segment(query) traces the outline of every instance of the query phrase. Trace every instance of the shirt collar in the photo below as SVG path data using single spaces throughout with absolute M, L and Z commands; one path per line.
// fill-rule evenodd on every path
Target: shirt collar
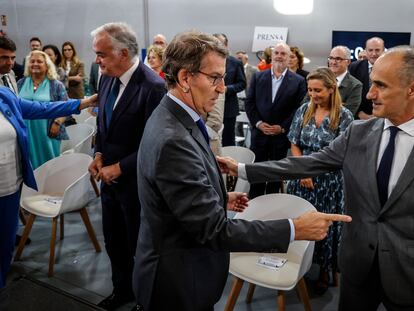
M 336 77 L 336 79 L 338 83 L 338 87 L 340 86 L 348 71 L 345 71 L 345 72 Z
M 169 92 L 167 94 L 168 98 L 169 97 L 174 101 L 188 113 L 194 121 L 195 122 L 197 122 L 200 118 L 200 116 L 192 109 L 182 101 L 173 95 Z
M 414 119 L 412 119 L 398 126 L 398 128 L 404 132 L 411 136 L 414 136 Z M 395 125 L 388 119 L 385 119 L 384 124 L 384 131 L 390 127 Z
M 274 75 L 273 68 L 271 68 L 271 75 L 272 79 L 280 80 L 283 79 L 286 74 L 286 73 L 288 69 L 288 68 L 285 69 L 280 77 L 278 78 Z
M 139 59 L 137 56 L 136 59 L 133 65 L 118 78 L 123 86 L 126 86 L 130 80 L 133 74 L 137 68 L 139 64 Z

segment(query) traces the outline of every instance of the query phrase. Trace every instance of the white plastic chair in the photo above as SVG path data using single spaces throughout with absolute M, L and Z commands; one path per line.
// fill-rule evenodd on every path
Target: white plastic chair
M 293 241 L 290 245 L 287 253 L 274 253 L 270 254 L 248 253 L 231 253 L 230 258 L 230 265 L 229 272 L 235 276 L 234 284 L 226 304 L 225 311 L 233 310 L 244 281 L 250 282 L 246 303 L 250 303 L 254 292 L 255 285 L 257 285 L 278 290 L 278 310 L 285 310 L 285 292 L 292 289 L 297 286 L 302 302 L 306 311 L 310 311 L 311 308 L 305 282 L 303 277 L 310 268 L 314 249 L 314 241 Z M 242 213 L 236 214 L 235 219 L 258 220 L 270 220 L 291 218 L 295 218 L 310 210 L 317 210 L 309 202 L 299 197 L 287 194 L 269 194 L 257 197 L 249 202 L 249 207 Z M 286 263 L 278 270 L 273 270 L 257 265 L 258 256 L 275 256 L 281 258 L 287 259 Z
M 21 208 L 28 212 L 30 216 L 25 227 L 22 237 L 15 255 L 15 260 L 19 260 L 35 219 L 38 216 L 52 219 L 52 233 L 50 247 L 49 266 L 48 277 L 53 276 L 53 269 L 54 265 L 56 236 L 58 218 L 60 217 L 60 239 L 64 239 L 64 214 L 70 212 L 75 211 L 79 212 L 85 225 L 90 238 L 95 248 L 96 252 L 100 252 L 101 249 L 93 228 L 90 222 L 86 207 L 89 201 L 90 182 L 94 180 L 89 177 L 88 166 L 93 160 L 89 155 L 78 153 L 59 156 L 52 159 L 36 169 L 34 173 L 38 187 L 38 192 L 23 185 L 20 203 Z
M 81 124 L 82 123 L 87 119 L 92 116 L 88 111 L 88 109 L 84 109 L 78 114 L 74 114 L 72 115 L 75 120 L 76 120 L 77 124 Z
M 92 147 L 92 138 L 95 130 L 93 126 L 85 123 L 80 123 L 82 124 L 77 124 L 66 127 L 66 130 L 70 140 L 62 140 L 61 145 L 61 154 L 76 153 L 84 153 L 90 155 L 92 154 L 91 145 Z
M 255 158 L 255 154 L 249 149 L 244 147 L 238 146 L 227 146 L 222 148 L 221 156 L 228 156 L 234 159 L 238 162 L 243 163 L 248 163 L 250 164 L 254 162 Z M 248 192 L 250 188 L 250 184 L 246 180 L 239 178 L 238 177 L 235 187 L 234 191 L 244 192 Z M 224 175 L 224 180 L 226 180 L 226 178 Z

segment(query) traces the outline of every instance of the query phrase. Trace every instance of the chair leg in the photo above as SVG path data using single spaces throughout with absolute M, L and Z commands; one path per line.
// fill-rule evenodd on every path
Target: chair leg
M 252 283 L 249 283 L 249 286 L 248 291 L 246 297 L 246 303 L 249 304 L 251 303 L 255 289 L 256 285 Z
M 309 297 L 306 285 L 304 278 L 302 278 L 298 281 L 297 286 L 297 288 L 302 302 L 304 306 L 305 311 L 312 311 L 309 299 Z
M 60 217 L 60 240 L 63 240 L 64 238 L 64 214 L 61 214 Z
M 91 176 L 93 175 L 90 176 L 90 181 L 94 190 L 95 193 L 98 198 L 100 196 L 100 192 L 95 179 Z
M 55 253 L 55 246 L 56 242 L 57 228 L 58 216 L 52 219 L 52 232 L 51 236 L 50 247 L 49 264 L 48 277 L 52 277 L 54 274 Z
M 278 310 L 279 311 L 285 311 L 285 307 L 286 301 L 285 292 L 281 290 L 278 290 L 277 298 Z
M 36 216 L 32 214 L 30 214 L 29 218 L 26 224 L 19 244 L 15 255 L 14 260 L 16 261 L 20 260 L 21 255 L 24 247 L 25 247 L 25 244 L 30 233 Z
M 228 298 L 224 311 L 233 311 L 235 305 L 238 297 L 239 295 L 244 282 L 242 279 L 235 277 L 235 278 L 232 289 Z
M 96 252 L 101 252 L 101 248 L 99 243 L 96 237 L 96 235 L 89 218 L 86 208 L 84 207 L 79 211 L 83 221 L 85 225 L 89 236 L 95 248 Z
M 21 221 L 24 226 L 27 224 L 27 221 L 25 216 L 21 208 L 19 210 L 19 217 Z

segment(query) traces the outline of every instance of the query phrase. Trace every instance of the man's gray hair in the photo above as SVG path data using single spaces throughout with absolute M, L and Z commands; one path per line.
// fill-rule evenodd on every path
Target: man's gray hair
M 346 46 L 340 45 L 336 46 L 331 50 L 336 49 L 341 49 L 345 54 L 345 58 L 348 60 L 352 59 L 351 58 L 351 53 L 350 49 Z
M 398 46 L 389 49 L 382 55 L 394 54 L 398 54 L 402 56 L 402 63 L 400 68 L 395 68 L 402 83 L 406 86 L 414 82 L 414 47 L 406 45 Z
M 121 22 L 115 22 L 111 23 L 107 23 L 97 28 L 91 32 L 91 36 L 95 38 L 97 36 L 102 33 L 107 33 L 111 39 L 114 47 L 119 51 L 123 49 L 128 49 L 129 53 L 131 59 L 138 55 L 139 51 L 136 34 L 128 24 Z

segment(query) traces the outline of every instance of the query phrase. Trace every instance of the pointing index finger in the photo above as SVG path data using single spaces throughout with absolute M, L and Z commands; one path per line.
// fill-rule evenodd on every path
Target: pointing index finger
M 325 214 L 325 219 L 327 220 L 334 221 L 351 222 L 352 220 L 352 218 L 351 217 L 347 215 L 335 214 Z

